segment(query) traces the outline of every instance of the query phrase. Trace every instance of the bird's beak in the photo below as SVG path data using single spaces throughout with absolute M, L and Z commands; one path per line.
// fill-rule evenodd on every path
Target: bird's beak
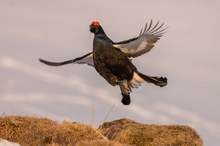
M 92 25 L 89 25 L 89 29 L 91 33 Z
M 92 34 L 94 31 L 94 26 L 92 24 L 88 27 L 90 28 L 89 30 Z

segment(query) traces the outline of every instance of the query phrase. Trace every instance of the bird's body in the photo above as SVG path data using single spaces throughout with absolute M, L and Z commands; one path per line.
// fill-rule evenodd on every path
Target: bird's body
M 108 38 L 104 32 L 105 31 L 101 31 L 101 33 L 95 33 L 94 39 L 93 42 L 93 56 L 94 66 L 96 70 L 107 82 L 113 86 L 119 85 L 122 91 L 123 90 L 125 91 L 121 94 L 124 95 L 129 95 L 130 90 L 127 85 L 124 86 L 124 82 L 128 83 L 128 82 L 132 80 L 134 72 L 135 70 L 136 72 L 136 68 L 127 57 L 125 53 L 121 52 L 121 50 L 113 46 L 113 41 Z M 131 98 L 127 97 L 127 103 L 126 104 L 130 103 L 130 99 Z
M 134 38 L 120 42 L 116 43 L 109 39 L 102 28 L 98 22 L 93 22 L 90 26 L 90 32 L 94 33 L 93 48 L 93 52 L 87 54 L 81 57 L 72 60 L 61 62 L 55 63 L 57 62 L 50 62 L 40 59 L 40 61 L 44 63 L 49 65 L 56 66 L 62 65 L 70 63 L 86 63 L 90 65 L 95 67 L 96 71 L 110 84 L 114 86 L 118 85 L 120 87 L 122 96 L 123 96 L 122 100 L 121 100 L 124 105 L 130 105 L 130 93 L 132 88 L 135 88 L 145 81 L 156 85 L 162 87 L 167 84 L 167 79 L 162 77 L 153 77 L 145 75 L 139 72 L 136 67 L 132 63 L 130 57 L 136 57 L 142 54 L 147 52 L 153 47 L 153 43 L 155 43 L 163 33 L 163 30 L 159 31 L 163 24 L 157 28 L 158 22 L 154 28 L 150 29 L 152 24 L 152 20 L 148 28 L 146 26 L 143 32 L 141 32 L 139 37 Z
M 125 80 L 131 80 L 133 75 L 133 70 L 134 72 L 135 68 L 132 64 L 130 60 L 126 57 L 124 53 L 122 52 L 117 48 L 115 48 L 110 40 L 107 41 L 103 40 L 103 37 L 96 36 L 94 37 L 93 54 L 93 59 L 95 68 L 99 74 L 107 80 L 112 86 L 118 85 L 119 82 Z

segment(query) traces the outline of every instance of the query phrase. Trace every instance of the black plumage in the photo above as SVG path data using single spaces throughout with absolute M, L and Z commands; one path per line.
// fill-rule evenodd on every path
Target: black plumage
M 41 59 L 39 60 L 47 65 L 58 66 L 71 63 L 77 63 L 81 64 L 85 63 L 89 65 L 94 66 L 96 70 L 107 82 L 113 86 L 118 85 L 121 90 L 121 94 L 123 97 L 121 101 L 124 105 L 129 105 L 131 101 L 130 96 L 131 89 L 137 87 L 145 81 L 149 83 L 152 83 L 158 86 L 162 87 L 167 84 L 167 79 L 163 77 L 154 77 L 145 75 L 139 72 L 136 67 L 132 63 L 130 57 L 136 57 L 141 55 L 150 51 L 154 44 L 163 34 L 165 29 L 159 30 L 162 28 L 163 24 L 158 27 L 159 21 L 152 29 L 152 20 L 149 26 L 146 25 L 144 29 L 141 32 L 139 36 L 134 38 L 116 43 L 111 40 L 105 33 L 99 22 L 93 22 L 90 26 L 90 32 L 94 33 L 93 48 L 93 52 L 87 54 L 81 57 L 74 59 L 62 62 L 51 62 Z

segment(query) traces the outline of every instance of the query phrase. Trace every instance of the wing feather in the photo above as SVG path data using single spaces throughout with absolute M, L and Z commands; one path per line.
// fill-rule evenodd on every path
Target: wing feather
M 147 27 L 145 27 L 146 32 L 149 31 L 152 25 L 153 22 L 151 18 L 150 24 L 148 28 L 148 30 Z M 147 29 L 147 30 L 146 29 Z
M 87 54 L 77 58 L 61 62 L 55 62 L 47 61 L 43 59 L 39 59 L 39 61 L 47 65 L 54 66 L 60 66 L 73 63 L 74 64 L 86 64 L 94 67 L 93 56 L 93 52 L 91 52 Z
M 126 57 L 137 57 L 148 52 L 153 48 L 155 42 L 156 43 L 160 38 L 166 32 L 164 31 L 168 28 L 161 29 L 164 25 L 164 23 L 163 22 L 160 26 L 159 24 L 160 24 L 159 20 L 153 27 L 153 20 L 151 20 L 149 24 L 149 27 L 147 23 L 146 24 L 144 28 L 145 29 L 141 29 L 139 36 L 131 39 L 115 43 L 113 43 L 113 46 L 117 48 L 118 48 L 128 56 Z

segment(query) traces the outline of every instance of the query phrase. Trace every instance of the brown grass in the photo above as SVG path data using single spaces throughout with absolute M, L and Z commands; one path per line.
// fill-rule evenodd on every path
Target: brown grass
M 106 140 L 96 140 L 94 141 L 89 142 L 83 141 L 79 142 L 75 145 L 78 146 L 131 146 L 127 144 L 122 144 L 117 142 Z
M 61 124 L 58 124 L 55 122 L 46 118 L 34 118 L 30 117 L 12 116 L 6 116 L 4 117 L 0 117 L 0 138 L 6 139 L 21 144 L 22 146 L 35 145 L 46 145 L 54 143 L 54 144 L 63 145 L 73 145 L 77 143 L 75 142 L 87 140 L 86 141 L 98 140 L 103 139 L 101 133 L 100 133 L 89 126 L 82 124 L 74 122 L 69 122 L 65 121 Z
M 105 136 L 110 140 L 137 146 L 169 146 L 203 146 L 203 142 L 202 140 L 196 132 L 195 130 L 188 126 L 172 125 L 151 125 L 141 124 L 131 120 L 127 119 L 120 119 L 122 120 L 118 120 L 111 122 L 107 122 L 102 125 L 100 129 Z
M 44 145 L 49 146 L 109 146 L 126 146 L 130 145 L 135 146 L 203 146 L 203 142 L 195 130 L 188 126 L 174 125 L 149 125 L 138 123 L 134 121 L 127 119 L 123 119 L 105 123 L 98 128 L 100 129 L 94 129 L 90 126 L 74 122 L 63 121 L 63 123 L 59 124 L 53 121 L 46 118 L 35 118 L 31 117 L 11 116 L 0 116 L 0 138 L 16 142 L 23 146 L 35 145 L 44 146 Z

